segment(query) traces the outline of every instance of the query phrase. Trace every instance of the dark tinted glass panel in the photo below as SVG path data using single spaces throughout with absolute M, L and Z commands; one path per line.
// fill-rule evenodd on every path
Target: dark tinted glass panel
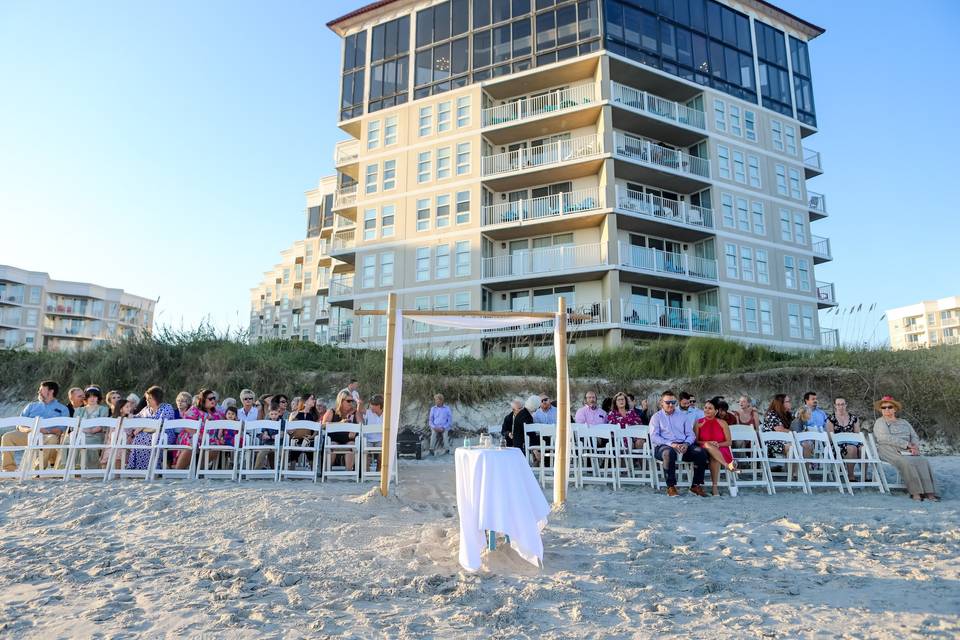
M 490 0 L 473 0 L 473 28 L 476 29 L 488 25 L 491 17 L 490 10 Z
M 396 56 L 398 52 L 398 22 L 396 20 L 380 26 L 385 26 L 385 32 L 383 49 L 384 53 L 383 57 L 387 58 Z M 373 57 L 375 60 L 380 58 Z
M 688 0 L 675 0 L 675 21 L 681 25 L 688 26 L 690 25 L 690 17 L 689 4 Z
M 675 28 L 671 25 L 665 22 L 664 21 L 661 25 L 660 45 L 662 57 L 672 60 L 676 60 L 677 55 L 676 51 L 675 32 Z
M 429 44 L 433 42 L 433 9 L 431 8 L 417 12 L 416 27 L 416 45 L 418 48 Z
M 722 44 L 716 41 L 710 40 L 710 70 L 715 77 L 720 78 L 724 78 L 724 50 Z
M 530 0 L 512 0 L 512 13 L 513 17 L 518 17 L 530 12 Z
M 577 6 L 579 29 L 579 38 L 582 40 L 590 39 L 599 35 L 599 17 L 597 0 L 580 1 Z
M 537 28 L 537 39 L 536 41 L 538 50 L 545 50 L 554 48 L 556 44 L 555 19 L 555 12 L 547 12 L 537 16 L 536 20 Z
M 491 65 L 491 51 L 490 30 L 473 34 L 473 64 L 474 68 L 481 68 Z
M 450 3 L 447 2 L 434 6 L 433 37 L 434 42 L 444 40 L 450 37 Z
M 726 43 L 732 46 L 737 46 L 736 15 L 734 12 L 724 7 L 721 11 L 722 16 L 723 40 Z
M 405 16 L 397 20 L 398 28 L 397 42 L 398 40 L 397 53 L 405 53 L 409 51 L 410 21 L 409 16 Z
M 512 24 L 513 49 L 512 54 L 513 57 L 522 57 L 530 55 L 532 50 L 531 39 L 530 19 L 524 19 L 516 21 Z
M 542 9 L 551 7 L 555 4 L 555 0 L 536 0 L 536 9 Z
M 607 35 L 611 38 L 618 40 L 624 39 L 624 27 L 623 6 L 617 2 L 608 2 L 606 8 L 606 17 Z
M 432 79 L 432 52 L 429 50 L 416 53 L 416 61 L 415 84 L 418 86 L 430 83 Z
M 383 69 L 383 65 L 374 65 L 371 69 L 371 77 L 370 98 L 371 100 L 380 98 L 382 95 Z
M 511 44 L 511 32 L 510 25 L 504 25 L 493 30 L 493 62 L 496 63 L 509 60 L 511 56 L 510 50 Z
M 343 69 L 344 71 L 353 68 L 353 62 L 355 55 L 355 48 L 356 38 L 352 36 L 345 38 Z
M 639 27 L 641 19 L 641 15 L 640 11 L 624 5 L 623 12 L 624 38 L 627 45 L 638 47 L 640 46 L 640 34 Z
M 492 21 L 495 23 L 510 19 L 511 15 L 511 0 L 492 0 Z
M 690 0 L 689 5 L 690 23 L 689 23 L 692 28 L 702 31 L 705 31 L 706 27 L 706 15 L 705 0 Z
M 745 51 L 752 50 L 749 22 L 747 17 L 737 14 L 736 17 L 736 46 Z
M 448 78 L 450 74 L 451 63 L 450 56 L 450 44 L 448 43 L 433 48 L 433 80 L 442 80 Z
M 707 7 L 707 18 L 708 22 L 707 31 L 710 35 L 718 38 L 722 38 L 722 32 L 721 5 L 708 0 Z
M 658 30 L 658 22 L 655 16 L 645 13 L 641 13 L 641 46 L 646 49 L 652 52 L 657 52 Z
M 667 18 L 671 19 L 675 19 L 674 12 L 674 0 L 659 0 L 658 5 L 658 10 L 659 14 Z
M 575 57 L 577 54 L 577 49 L 576 45 L 557 50 L 557 57 L 558 61 L 559 61 Z
M 557 41 L 557 45 L 560 46 L 574 42 L 577 36 L 576 13 L 576 6 L 572 4 L 556 10 Z
M 451 35 L 456 36 L 467 32 L 469 28 L 469 0 L 452 0 L 451 5 L 452 30 Z
M 353 84 L 353 74 L 344 75 L 342 82 L 341 101 L 341 108 L 350 106 L 352 102 Z
M 468 70 L 469 64 L 469 55 L 468 38 L 464 37 L 457 40 L 453 41 L 451 48 L 451 70 L 452 74 L 456 75 L 464 73 Z

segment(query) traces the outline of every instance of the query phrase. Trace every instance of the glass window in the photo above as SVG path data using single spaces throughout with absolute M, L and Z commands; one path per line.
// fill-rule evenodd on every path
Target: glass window
M 719 175 L 721 178 L 730 179 L 731 175 L 730 168 L 729 148 L 723 145 L 717 145 L 717 154 L 719 171 Z
M 745 327 L 747 332 L 754 333 L 758 333 L 758 317 L 757 300 L 753 297 L 744 297 L 744 313 Z
M 435 225 L 437 229 L 449 226 L 450 222 L 450 195 L 438 195 L 436 198 L 436 220 Z
M 784 256 L 784 263 L 785 285 L 788 289 L 796 289 L 796 277 L 795 260 L 793 256 Z
M 449 131 L 451 128 L 451 102 L 448 101 L 437 104 L 437 133 Z
M 790 36 L 789 38 L 790 44 L 795 93 L 798 119 L 812 126 L 816 126 L 816 119 L 812 88 L 811 73 L 808 54 L 807 43 Z
M 788 303 L 788 316 L 789 336 L 792 338 L 801 338 L 800 321 L 800 305 L 795 303 Z
M 790 196 L 795 199 L 800 200 L 802 199 L 800 183 L 800 174 L 798 169 L 790 167 L 789 171 L 790 191 Z
M 738 295 L 731 294 L 728 295 L 730 326 L 731 331 L 742 331 L 742 306 L 741 297 Z
M 385 238 L 394 236 L 395 220 L 395 205 L 384 205 L 381 209 L 381 237 Z
M 387 146 L 396 144 L 397 140 L 398 126 L 398 120 L 396 115 L 387 117 L 385 120 L 384 135 L 384 145 Z
M 739 106 L 731 104 L 729 116 L 730 122 L 730 133 L 738 137 L 742 137 L 742 129 L 740 111 Z
M 363 240 L 372 240 L 376 238 L 377 218 L 377 210 L 374 208 L 364 210 L 363 233 Z
M 418 129 L 418 133 L 420 137 L 424 137 L 429 136 L 432 132 L 432 105 L 430 106 L 424 106 L 419 108 Z
M 737 214 L 738 228 L 742 231 L 750 232 L 750 216 L 748 208 L 748 202 L 746 198 L 736 197 Z
M 788 242 L 792 242 L 793 240 L 791 219 L 791 215 L 789 210 L 782 208 L 779 210 L 781 234 L 781 240 Z
M 721 196 L 721 207 L 723 223 L 724 226 L 731 228 L 735 227 L 735 222 L 733 202 L 733 197 L 729 194 L 723 193 Z
M 382 190 L 389 190 L 395 188 L 396 184 L 396 160 L 385 160 L 383 164 L 383 183 Z
M 431 214 L 430 207 L 430 199 L 418 199 L 416 205 L 416 231 L 427 231 L 430 227 L 430 218 Z
M 374 120 L 369 122 L 367 136 L 367 150 L 374 149 L 379 145 L 380 137 L 380 132 L 381 120 Z
M 444 279 L 450 277 L 450 246 L 446 244 L 437 245 L 435 254 L 436 258 L 435 275 L 435 279 Z
M 740 246 L 741 268 L 741 276 L 743 280 L 754 281 L 753 253 L 752 248 L 745 246 Z
M 430 181 L 431 167 L 431 160 L 429 151 L 428 151 L 418 153 L 417 174 L 417 183 L 424 183 Z
M 795 128 L 791 125 L 784 125 L 784 136 L 786 140 L 786 152 L 792 155 L 797 155 L 797 145 Z
M 807 245 L 806 234 L 805 214 L 797 213 L 793 213 L 794 225 L 794 239 L 796 243 L 803 245 Z
M 457 127 L 459 128 L 468 126 L 470 121 L 470 96 L 460 96 L 457 100 Z
M 737 248 L 735 244 L 731 243 L 725 243 L 725 254 L 726 274 L 728 278 L 735 279 L 739 279 L 739 274 L 737 256 Z
M 785 166 L 781 164 L 775 164 L 776 181 L 777 193 L 784 196 L 788 195 Z
M 457 292 L 454 297 L 455 310 L 460 311 L 465 311 L 470 310 L 471 303 L 470 300 L 470 292 Z
M 448 178 L 450 177 L 451 147 L 443 147 L 436 150 L 436 179 L 438 180 Z
M 461 191 L 456 194 L 456 221 L 457 225 L 469 223 L 470 219 L 470 191 Z
M 372 194 L 377 192 L 378 168 L 378 164 L 374 163 L 366 166 L 365 191 L 368 194 Z
M 734 150 L 733 153 L 734 180 L 741 183 L 746 183 L 746 178 L 744 158 L 744 154 L 738 150 Z
M 417 249 L 416 256 L 416 275 L 415 277 L 417 282 L 428 281 L 430 278 L 430 271 L 431 251 L 429 247 L 421 247 Z
M 773 328 L 772 307 L 771 300 L 762 298 L 759 301 L 760 333 L 764 335 L 773 335 Z
M 799 258 L 797 261 L 797 269 L 799 278 L 800 290 L 803 291 L 811 291 L 810 268 L 809 260 L 804 258 Z
M 784 151 L 783 125 L 779 120 L 771 119 L 771 138 L 774 149 L 778 151 Z
M 745 136 L 748 141 L 757 141 L 756 124 L 756 114 L 753 110 L 744 109 L 744 124 Z
M 725 101 L 718 99 L 714 99 L 714 106 L 715 126 L 716 130 L 723 132 L 726 131 Z
M 758 20 L 754 20 L 755 25 L 761 85 L 760 87 L 763 106 L 792 117 L 793 112 L 787 73 L 786 43 L 784 33 Z
M 769 284 L 769 276 L 768 255 L 767 250 L 758 248 L 755 253 L 756 265 L 757 282 L 763 284 Z
M 455 275 L 458 277 L 469 276 L 471 271 L 470 242 L 466 240 L 464 241 L 457 241 L 455 247 L 456 254 L 455 259 Z
M 751 202 L 753 222 L 753 233 L 760 235 L 765 235 L 765 215 L 763 202 L 759 201 L 753 201 Z
M 748 155 L 748 167 L 749 183 L 751 187 L 761 188 L 761 183 L 759 159 L 756 155 Z
M 369 99 L 368 111 L 372 112 L 406 102 L 408 89 L 409 43 L 409 16 L 403 16 L 395 20 L 375 26 L 372 30 Z
M 376 255 L 367 255 L 363 257 L 362 272 L 362 288 L 371 288 L 375 286 L 376 280 Z
M 456 170 L 457 175 L 465 175 L 470 173 L 470 142 L 457 143 Z

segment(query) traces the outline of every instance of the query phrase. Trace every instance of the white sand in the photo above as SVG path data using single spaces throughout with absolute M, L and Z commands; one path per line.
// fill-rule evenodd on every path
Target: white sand
M 503 547 L 485 557 L 485 571 L 471 576 L 459 570 L 452 455 L 438 459 L 402 462 L 400 496 L 382 500 L 369 485 L 301 483 L 238 485 L 222 482 L 144 484 L 139 481 L 0 483 L 0 638 L 136 637 L 301 638 L 640 638 L 665 635 L 684 637 L 957 637 L 960 633 L 960 457 L 933 459 L 944 502 L 916 504 L 902 495 L 767 495 L 745 490 L 739 498 L 669 498 L 635 487 L 615 492 L 595 487 L 571 492 L 565 510 L 553 515 L 544 535 L 545 568 L 540 572 Z

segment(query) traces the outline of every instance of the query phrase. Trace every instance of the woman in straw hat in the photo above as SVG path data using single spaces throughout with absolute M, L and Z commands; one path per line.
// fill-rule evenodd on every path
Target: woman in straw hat
M 873 431 L 878 448 L 879 457 L 884 461 L 894 466 L 899 472 L 907 486 L 907 491 L 915 501 L 925 499 L 940 501 L 935 492 L 933 476 L 928 460 L 919 454 L 919 437 L 911 424 L 902 418 L 897 417 L 903 406 L 891 396 L 884 396 L 873 407 L 881 412 L 881 417 L 876 420 Z

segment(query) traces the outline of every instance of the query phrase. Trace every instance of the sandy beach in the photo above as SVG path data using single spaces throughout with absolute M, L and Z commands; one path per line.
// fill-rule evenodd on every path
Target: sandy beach
M 841 496 L 824 490 L 810 497 L 795 493 L 773 496 L 745 490 L 738 498 L 667 497 L 644 488 L 571 490 L 566 508 L 553 514 L 544 535 L 545 567 L 537 571 L 504 546 L 486 555 L 482 572 L 468 575 L 457 564 L 458 535 L 453 455 L 403 463 L 398 494 L 384 500 L 369 483 L 263 483 L 240 486 L 227 482 L 37 482 L 0 484 L 0 598 L 0 636 L 10 638 L 222 637 L 227 638 L 637 638 L 654 637 L 858 638 L 955 637 L 960 633 L 960 457 L 932 458 L 944 502 L 916 504 L 901 494 Z

